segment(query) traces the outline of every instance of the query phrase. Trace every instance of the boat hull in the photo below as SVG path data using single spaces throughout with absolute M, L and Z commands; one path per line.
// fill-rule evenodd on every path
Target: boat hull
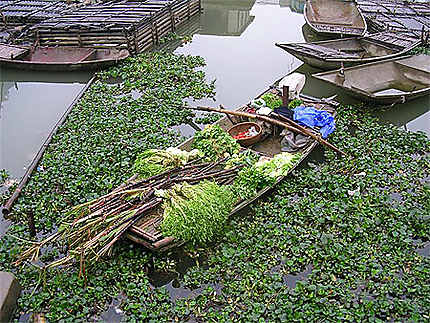
M 304 13 L 305 21 L 313 31 L 319 34 L 327 36 L 337 35 L 356 36 L 363 36 L 367 30 L 367 23 L 364 16 L 354 3 L 354 1 L 334 0 L 307 0 L 304 9 Z
M 401 33 L 383 32 L 384 33 L 375 34 L 357 38 L 350 38 L 304 43 L 295 43 L 277 44 L 275 45 L 309 65 L 324 70 L 330 70 L 340 68 L 342 64 L 346 67 L 375 62 L 388 59 L 396 58 L 404 55 L 421 44 L 420 40 Z
M 345 91 L 350 95 L 364 101 L 384 105 L 401 103 L 425 96 L 430 95 L 430 56 L 424 55 L 420 55 L 397 59 L 391 59 L 357 66 L 344 69 L 343 74 L 338 70 L 313 74 L 315 78 L 329 83 Z
M 27 47 L 28 54 L 18 58 L 10 58 L 0 57 L 0 66 L 15 69 L 37 71 L 64 71 L 97 70 L 114 65 L 130 56 L 128 50 L 104 49 L 78 48 L 68 47 L 43 47 L 33 50 Z

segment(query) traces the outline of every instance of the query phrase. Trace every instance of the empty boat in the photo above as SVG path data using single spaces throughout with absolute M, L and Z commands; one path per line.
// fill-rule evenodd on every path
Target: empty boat
M 382 104 L 387 104 L 404 103 L 405 101 L 430 94 L 430 56 L 426 55 L 417 55 L 408 57 L 401 59 L 392 59 L 331 71 L 313 74 L 313 77 L 332 84 L 347 91 L 350 95 L 366 101 Z
M 386 32 L 374 34 L 363 37 L 340 39 L 307 43 L 293 43 L 275 44 L 277 46 L 306 63 L 314 67 L 326 70 L 340 68 L 342 62 L 345 66 L 350 66 L 374 62 L 376 61 L 398 57 L 404 55 L 421 44 L 420 40 L 404 33 Z
M 307 23 L 315 32 L 323 34 L 334 34 L 360 36 L 364 35 L 367 30 L 367 24 L 363 15 L 356 5 L 355 1 L 345 0 L 307 0 L 305 4 L 304 13 L 305 19 Z
M 124 49 L 103 49 L 72 47 L 24 47 L 5 44 L 0 44 L 0 65 L 2 66 L 24 70 L 68 71 L 79 70 L 89 70 L 100 69 L 107 66 L 113 65 L 129 56 L 129 52 Z

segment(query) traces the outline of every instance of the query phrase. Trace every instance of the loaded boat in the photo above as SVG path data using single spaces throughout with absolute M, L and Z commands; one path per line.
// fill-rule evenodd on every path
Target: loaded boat
M 129 56 L 129 52 L 124 49 L 100 49 L 77 47 L 27 47 L 4 44 L 0 44 L 0 66 L 24 70 L 66 71 L 85 70 L 92 70 L 99 69 L 116 64 L 120 61 L 125 59 Z
M 164 251 L 180 245 L 185 241 L 178 241 L 171 237 L 164 237 L 159 227 L 163 219 L 163 214 L 159 212 L 154 212 L 143 217 L 136 223 L 130 227 L 126 235 L 128 239 L 140 244 L 153 251 Z M 267 129 L 267 124 L 263 122 L 255 128 L 265 128 L 266 135 L 259 140 L 255 141 L 241 141 L 258 155 L 270 158 L 279 154 L 284 150 L 282 144 L 283 138 L 281 130 L 274 127 Z M 230 216 L 235 214 L 265 194 L 278 184 L 302 162 L 315 148 L 319 142 L 307 136 L 295 149 L 295 153 L 300 153 L 300 156 L 289 170 L 287 174 L 277 177 L 273 185 L 264 188 L 258 191 L 256 195 L 248 199 L 238 201 L 233 210 L 231 211 Z M 335 115 L 335 110 L 339 103 L 330 99 L 319 99 L 304 95 L 300 95 L 300 98 L 306 106 L 309 106 L 319 110 L 327 111 L 331 115 Z M 232 130 L 237 128 L 250 120 L 246 118 L 235 116 L 225 116 L 215 123 L 232 135 L 234 134 Z M 280 88 L 280 82 L 278 81 L 254 100 L 236 110 L 251 113 L 255 113 L 252 102 L 259 99 L 264 95 L 270 93 L 281 99 L 283 94 Z M 178 146 L 179 149 L 191 152 L 194 136 Z M 135 175 L 127 181 L 126 185 L 130 186 L 136 179 Z
M 373 62 L 398 57 L 404 55 L 421 44 L 420 40 L 405 33 L 385 32 L 360 37 L 340 39 L 307 43 L 278 43 L 275 45 L 309 65 L 320 69 L 327 70 L 340 68 L 342 63 L 345 67 Z
M 367 30 L 367 24 L 363 15 L 356 5 L 355 1 L 349 0 L 307 0 L 305 4 L 304 13 L 306 23 L 316 32 L 322 34 L 333 34 L 357 36 L 363 36 Z
M 373 102 L 379 104 L 390 104 L 403 103 L 409 100 L 430 94 L 430 56 L 426 55 L 417 55 L 399 59 L 391 59 L 342 69 L 314 74 L 312 76 L 318 79 L 332 84 L 346 91 L 352 96 L 356 97 L 365 101 Z

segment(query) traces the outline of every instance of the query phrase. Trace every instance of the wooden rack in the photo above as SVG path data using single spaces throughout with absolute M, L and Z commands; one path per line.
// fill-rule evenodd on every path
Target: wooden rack
M 200 12 L 201 8 L 200 0 L 160 0 L 132 1 L 122 0 L 87 6 L 67 11 L 62 14 L 33 26 L 30 30 L 37 43 L 43 46 L 71 46 L 101 48 L 127 48 L 131 54 L 141 53 L 151 46 L 158 43 L 160 38 L 170 32 L 174 32 L 178 26 L 188 20 L 194 15 Z

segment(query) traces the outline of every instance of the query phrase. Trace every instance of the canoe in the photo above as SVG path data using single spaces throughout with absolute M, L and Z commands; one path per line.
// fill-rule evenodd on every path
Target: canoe
M 404 55 L 409 51 L 417 47 L 421 44 L 420 40 L 404 33 L 384 32 L 361 37 L 340 39 L 307 43 L 276 43 L 275 45 L 304 62 L 314 67 L 325 70 L 336 69 L 341 67 L 342 62 L 345 67 L 374 62 L 381 60 L 398 57 Z
M 363 36 L 367 30 L 367 24 L 363 15 L 356 5 L 355 1 L 343 0 L 307 0 L 305 4 L 304 13 L 306 22 L 315 32 L 323 34 L 332 34 L 358 36 Z
M 183 241 L 176 241 L 171 237 L 164 237 L 158 228 L 162 220 L 162 215 L 158 214 L 152 214 L 142 219 L 130 228 L 126 236 L 130 240 L 142 245 L 153 251 L 164 251 L 180 245 L 184 243 Z M 271 157 L 281 152 L 281 146 L 280 144 L 281 138 L 278 133 L 276 136 L 270 136 L 262 141 L 250 147 L 261 154 Z M 336 107 L 340 104 L 336 102 L 328 99 L 324 100 L 318 99 L 312 97 L 301 95 L 301 99 L 308 105 L 320 109 L 326 110 L 334 115 Z M 271 190 L 285 178 L 284 176 L 278 178 L 273 186 L 267 187 L 261 190 L 252 198 L 245 200 L 239 201 L 229 216 L 236 214 L 250 204 L 264 195 Z M 302 153 L 301 158 L 296 162 L 295 166 L 290 169 L 289 174 L 312 152 L 319 143 L 315 140 L 311 140 L 308 146 L 299 151 Z M 240 122 L 244 121 L 233 117 L 224 117 L 216 122 L 220 127 L 226 130 L 233 126 L 233 122 Z M 194 138 L 192 137 L 177 147 L 183 150 L 190 151 Z M 277 81 L 274 85 L 257 97 L 258 98 L 264 94 L 270 92 L 280 95 L 279 91 L 276 89 Z M 243 111 L 247 109 L 249 105 L 245 105 L 236 110 Z
M 393 59 L 361 65 L 344 69 L 342 76 L 341 69 L 332 71 L 318 73 L 311 75 L 315 78 L 332 84 L 346 91 L 352 96 L 356 97 L 362 100 L 379 104 L 389 104 L 402 103 L 412 99 L 430 94 L 430 56 L 426 55 L 417 55 L 399 59 Z
M 74 47 L 36 47 L 36 48 L 16 46 L 7 44 L 0 44 L 0 66 L 24 70 L 66 71 L 85 70 L 91 70 L 100 69 L 107 66 L 113 65 L 129 56 L 129 52 L 124 49 L 120 50 L 116 49 L 101 49 Z

